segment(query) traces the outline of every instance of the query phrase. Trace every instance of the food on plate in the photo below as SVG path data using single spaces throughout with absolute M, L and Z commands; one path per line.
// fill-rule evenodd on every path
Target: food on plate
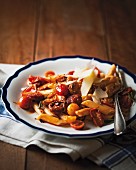
M 46 71 L 43 76 L 38 76 L 30 75 L 27 80 L 27 87 L 22 89 L 20 98 L 18 102 L 19 107 L 25 110 L 32 112 L 36 112 L 37 114 L 36 120 L 42 123 L 49 123 L 58 126 L 69 126 L 77 130 L 83 129 L 86 123 L 86 120 L 88 120 L 96 126 L 100 127 L 104 126 L 108 122 L 112 122 L 114 117 L 115 112 L 114 99 L 115 94 L 119 92 L 119 101 L 124 115 L 126 118 L 128 114 L 133 102 L 131 95 L 134 90 L 130 87 L 122 87 L 121 81 L 117 73 L 115 64 L 111 65 L 111 67 L 107 73 L 103 72 L 99 68 L 92 64 L 88 64 L 85 68 L 76 68 L 75 70 L 71 70 L 67 73 L 63 74 L 57 74 L 52 70 Z M 123 88 L 121 92 L 120 91 Z

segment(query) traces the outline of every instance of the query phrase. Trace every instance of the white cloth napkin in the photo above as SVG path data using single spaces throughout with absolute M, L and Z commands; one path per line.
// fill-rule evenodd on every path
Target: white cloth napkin
M 69 155 L 74 161 L 81 157 L 82 158 L 87 158 L 93 161 L 99 165 L 104 165 L 111 169 L 116 170 L 124 170 L 136 168 L 136 131 L 136 123 L 133 123 L 134 125 L 133 131 L 130 133 L 128 138 L 126 138 L 127 134 L 124 134 L 124 136 L 118 137 L 111 135 L 100 137 L 89 139 L 74 139 L 66 138 L 62 137 L 52 136 L 43 132 L 29 127 L 25 125 L 20 122 L 13 119 L 8 113 L 1 102 L 0 107 L 0 140 L 5 142 L 25 148 L 31 145 L 35 145 L 50 153 L 64 153 Z M 0 68 L 9 75 L 13 73 L 18 68 L 22 67 L 22 65 L 14 65 L 0 64 Z M 126 141 L 126 144 L 122 143 L 122 141 Z M 129 169 L 128 166 L 126 166 L 129 165 Z
M 61 137 L 52 136 L 41 131 L 31 128 L 26 125 L 22 124 L 22 123 L 15 120 L 12 120 L 10 116 L 7 115 L 7 111 L 5 111 L 5 116 L 0 118 L 0 140 L 16 145 L 21 146 L 25 148 L 30 145 L 34 144 L 38 146 L 48 152 L 53 153 L 65 153 L 69 155 L 74 160 L 78 159 L 80 157 L 84 158 L 88 156 L 91 153 L 98 149 L 104 145 L 104 141 L 100 138 L 89 139 L 83 140 L 85 139 L 73 139 Z M 17 69 L 22 67 L 22 65 L 21 65 L 20 65 L 0 64 L 0 69 L 4 71 L 8 76 L 7 77 L 16 71 Z M 5 80 L 3 78 L 1 81 Z M 5 74 L 2 76 L 6 76 Z

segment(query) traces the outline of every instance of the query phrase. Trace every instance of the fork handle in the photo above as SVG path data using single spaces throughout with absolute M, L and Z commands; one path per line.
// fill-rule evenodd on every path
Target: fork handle
M 114 125 L 114 133 L 117 135 L 119 135 L 123 133 L 123 132 L 126 128 L 126 122 L 124 118 L 123 114 L 121 110 L 118 98 L 118 92 L 115 96 L 115 110 Z

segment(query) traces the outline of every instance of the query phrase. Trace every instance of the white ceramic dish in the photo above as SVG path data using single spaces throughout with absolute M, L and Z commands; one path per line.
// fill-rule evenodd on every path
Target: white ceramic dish
M 86 128 L 83 130 L 76 130 L 72 128 L 68 127 L 62 127 L 56 126 L 46 123 L 39 123 L 41 122 L 35 120 L 36 114 L 28 114 L 28 112 L 19 108 L 17 104 L 14 103 L 18 101 L 20 95 L 21 89 L 21 88 L 26 86 L 26 81 L 29 75 L 41 75 L 41 76 L 48 70 L 52 70 L 59 74 L 62 73 L 66 73 L 72 70 L 77 67 L 85 67 L 88 62 L 92 59 L 91 57 L 75 56 L 68 56 L 64 57 L 58 57 L 50 59 L 45 59 L 31 63 L 23 67 L 15 72 L 7 81 L 3 88 L 3 91 L 2 98 L 8 111 L 18 120 L 24 123 L 29 126 L 43 131 L 50 134 L 64 137 L 79 138 L 83 138 L 94 137 L 103 135 L 111 133 L 113 133 L 113 127 L 114 127 L 113 123 L 102 127 L 95 127 L 93 124 L 89 123 L 86 124 Z M 119 68 L 123 70 L 128 87 L 129 86 L 136 90 L 136 79 L 135 75 L 129 72 L 126 68 L 119 66 Z M 109 69 L 112 63 L 94 58 L 94 62 L 98 68 L 99 68 L 106 73 Z M 134 119 L 136 118 L 136 104 L 134 104 L 131 109 L 130 116 L 128 123 L 129 123 Z

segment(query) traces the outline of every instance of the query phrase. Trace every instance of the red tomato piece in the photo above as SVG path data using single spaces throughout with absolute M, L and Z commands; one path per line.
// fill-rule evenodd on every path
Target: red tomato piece
M 33 84 L 38 85 L 36 86 L 40 86 L 48 82 L 47 81 L 45 78 L 38 76 L 34 76 L 30 75 L 27 81 L 27 83 L 28 85 Z
M 66 74 L 71 75 L 75 74 L 74 73 L 74 71 L 70 71 Z
M 70 126 L 75 129 L 78 130 L 79 130 L 83 128 L 85 123 L 84 122 L 80 120 L 76 120 L 75 122 L 70 123 Z
M 33 110 L 33 103 L 30 97 L 26 96 L 24 96 L 20 98 L 18 104 L 22 109 L 29 110 Z
M 60 95 L 61 96 L 67 96 L 69 92 L 67 85 L 63 84 L 61 84 L 57 86 L 56 89 L 56 94 Z

